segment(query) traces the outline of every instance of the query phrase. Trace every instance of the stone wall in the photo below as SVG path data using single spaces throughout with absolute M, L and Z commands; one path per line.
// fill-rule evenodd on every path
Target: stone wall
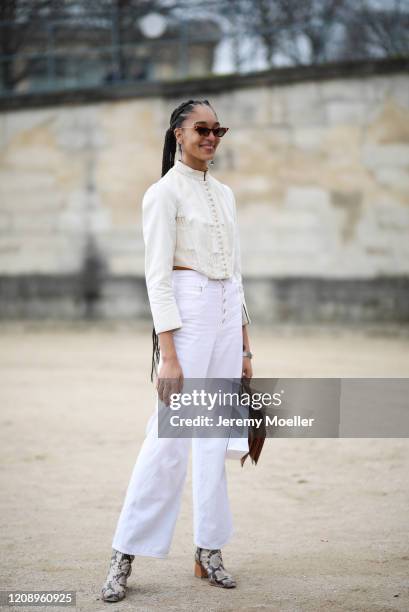
M 171 110 L 186 97 L 209 97 L 222 123 L 231 127 L 219 148 L 212 174 L 232 187 L 237 201 L 242 245 L 242 265 L 247 302 L 254 321 L 305 320 L 312 321 L 409 320 L 409 79 L 406 62 L 390 61 L 276 70 L 260 74 L 169 84 L 122 90 L 94 92 L 88 102 L 84 93 L 0 100 L 0 316 L 80 317 L 87 313 L 104 317 L 150 317 L 143 278 L 144 249 L 141 228 L 141 199 L 146 188 L 160 177 L 163 140 Z

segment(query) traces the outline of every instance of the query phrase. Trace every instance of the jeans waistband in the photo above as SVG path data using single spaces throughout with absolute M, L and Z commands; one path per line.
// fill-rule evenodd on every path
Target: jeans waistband
M 196 270 L 172 270 L 172 278 L 183 278 L 192 279 L 196 278 L 205 281 L 206 283 L 217 284 L 221 283 L 224 284 L 229 284 L 233 282 L 233 277 L 226 278 L 222 279 L 213 279 L 209 277 L 203 273 Z

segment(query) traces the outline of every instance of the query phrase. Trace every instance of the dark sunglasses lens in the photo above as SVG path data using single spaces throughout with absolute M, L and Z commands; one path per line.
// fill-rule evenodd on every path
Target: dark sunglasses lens
M 210 133 L 210 129 L 206 127 L 198 126 L 196 126 L 196 129 L 200 136 L 208 136 Z
M 224 136 L 227 131 L 227 129 L 222 127 L 218 128 L 217 127 L 214 131 L 215 136 L 220 137 Z

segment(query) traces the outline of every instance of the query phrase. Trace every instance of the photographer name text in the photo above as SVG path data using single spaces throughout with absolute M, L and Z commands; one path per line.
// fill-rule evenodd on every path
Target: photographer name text
M 170 418 L 170 425 L 174 427 L 237 427 L 250 426 L 259 429 L 262 425 L 278 427 L 311 427 L 315 418 L 306 418 L 299 415 L 293 415 L 292 417 L 286 418 L 275 415 L 271 417 L 267 415 L 263 418 L 228 418 L 220 416 L 218 420 L 214 423 L 214 418 L 207 416 L 199 415 L 193 418 L 180 417 L 179 415 L 172 415 Z

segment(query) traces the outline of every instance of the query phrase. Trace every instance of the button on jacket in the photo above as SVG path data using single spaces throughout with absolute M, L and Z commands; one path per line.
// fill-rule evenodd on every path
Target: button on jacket
M 142 221 L 145 246 L 145 275 L 148 294 L 156 334 L 182 327 L 182 322 L 172 287 L 172 266 L 185 266 L 201 272 L 210 279 L 226 279 L 232 277 L 239 286 L 242 298 L 242 325 L 251 323 L 246 306 L 242 283 L 240 245 L 235 198 L 232 189 L 213 177 L 208 170 L 204 171 L 194 169 L 177 159 L 174 166 L 162 177 L 148 188 L 143 196 L 142 207 Z

